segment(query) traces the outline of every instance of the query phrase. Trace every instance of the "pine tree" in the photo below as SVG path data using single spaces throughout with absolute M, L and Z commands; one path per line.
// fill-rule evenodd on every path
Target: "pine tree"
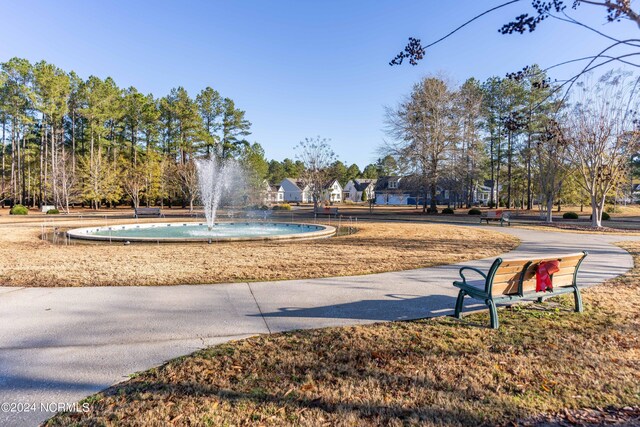
M 245 146 L 249 143 L 243 138 L 250 134 L 249 130 L 251 123 L 245 117 L 245 112 L 235 108 L 235 104 L 233 100 L 226 98 L 223 101 L 222 141 L 222 148 L 221 157 L 228 158 L 237 154 L 243 145 Z
M 215 148 L 221 139 L 218 133 L 222 127 L 221 119 L 223 112 L 223 106 L 222 99 L 219 93 L 208 86 L 198 94 L 196 98 L 199 113 L 202 119 L 205 133 L 204 137 L 206 152 L 208 156 L 215 153 Z

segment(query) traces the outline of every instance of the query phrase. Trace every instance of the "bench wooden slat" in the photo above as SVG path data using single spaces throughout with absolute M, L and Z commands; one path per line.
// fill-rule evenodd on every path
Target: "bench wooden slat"
M 560 277 L 567 275 L 573 275 L 575 271 L 576 267 L 577 266 L 564 267 L 563 268 L 561 263 L 561 267 L 559 271 L 553 274 L 554 279 L 555 278 Z M 536 272 L 535 268 L 529 268 L 525 273 L 524 278 L 525 280 L 535 276 Z
M 492 296 L 515 294 L 518 292 L 519 282 L 519 279 L 498 283 L 494 283 L 492 287 Z
M 556 277 L 555 278 L 555 274 L 552 281 L 554 287 L 559 286 L 567 286 L 573 284 L 573 275 L 567 275 Z M 535 290 L 536 284 L 536 280 L 535 275 L 529 279 L 523 281 L 523 288 L 525 291 L 530 290 Z
M 493 283 L 494 287 L 498 284 L 509 282 L 515 280 L 516 282 L 519 281 L 522 269 L 516 273 L 498 274 L 494 277 Z
M 518 287 L 519 277 L 513 277 L 513 279 L 496 283 L 494 281 L 492 288 L 492 296 L 513 294 L 518 292 Z M 553 279 L 552 282 L 554 286 L 570 286 L 573 282 L 573 273 L 559 276 L 553 275 Z M 535 290 L 536 286 L 536 278 L 535 275 L 527 279 L 523 280 L 523 291 L 525 292 Z
M 499 267 L 501 268 L 506 265 L 512 264 L 517 265 L 523 265 L 531 261 L 536 262 L 557 260 L 562 261 L 566 261 L 579 260 L 585 255 L 581 253 L 572 253 L 570 254 L 553 254 L 542 256 L 537 257 L 533 256 L 529 258 L 524 258 L 504 259 Z

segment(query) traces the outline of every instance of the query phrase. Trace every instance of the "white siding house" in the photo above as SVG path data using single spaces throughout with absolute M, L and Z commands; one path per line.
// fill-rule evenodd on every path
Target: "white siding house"
M 267 204 L 272 203 L 280 203 L 284 202 L 284 196 L 285 192 L 282 186 L 278 184 L 270 184 L 265 179 L 264 184 L 263 203 Z
M 378 178 L 375 188 L 375 200 L 377 205 L 407 205 L 410 194 L 404 190 L 401 186 L 402 177 L 396 176 L 387 176 Z
M 291 178 L 286 178 L 279 184 L 283 191 L 283 200 L 286 202 L 307 203 L 312 201 L 312 196 L 308 186 L 306 186 L 301 182 L 295 180 Z
M 485 180 L 484 185 L 478 185 L 475 189 L 474 202 L 478 203 L 482 205 L 488 205 L 491 199 L 491 194 L 493 191 L 493 199 L 495 202 L 498 198 L 499 191 L 502 191 L 503 186 L 500 184 L 497 189 L 491 180 Z
M 375 191 L 376 179 L 355 179 L 347 182 L 343 190 L 343 199 L 344 201 L 348 200 L 354 202 L 362 202 L 362 196 L 363 190 L 367 195 L 367 200 L 375 199 Z
M 473 198 L 474 200 L 473 201 L 482 205 L 487 205 L 489 202 L 491 195 L 491 187 L 486 186 L 482 185 L 478 185 L 475 189 L 476 193 Z
M 342 203 L 343 188 L 340 184 L 338 180 L 331 180 L 325 187 L 323 191 L 323 195 L 324 201 L 328 201 L 332 203 Z

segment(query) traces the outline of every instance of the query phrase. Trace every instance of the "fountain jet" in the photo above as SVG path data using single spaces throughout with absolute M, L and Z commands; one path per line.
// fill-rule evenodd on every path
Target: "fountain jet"
M 235 159 L 221 160 L 214 156 L 207 159 L 200 159 L 196 160 L 196 164 L 198 175 L 198 179 L 200 194 L 209 231 L 213 229 L 216 218 L 216 213 L 222 198 L 234 185 L 235 181 L 241 178 L 241 167 Z

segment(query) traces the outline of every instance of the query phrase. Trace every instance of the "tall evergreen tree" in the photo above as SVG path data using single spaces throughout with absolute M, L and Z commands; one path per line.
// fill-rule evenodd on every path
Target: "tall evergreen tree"
M 221 154 L 224 159 L 235 155 L 240 151 L 242 146 L 248 145 L 248 142 L 243 138 L 250 134 L 249 130 L 251 123 L 245 117 L 245 112 L 235 108 L 235 104 L 233 100 L 226 98 L 223 101 L 222 141 L 222 149 Z
M 216 153 L 214 149 L 220 140 L 218 133 L 222 127 L 221 119 L 223 112 L 223 103 L 220 94 L 208 86 L 197 95 L 196 101 L 200 115 L 202 119 L 205 132 L 204 138 L 205 142 L 206 154 L 209 155 Z

